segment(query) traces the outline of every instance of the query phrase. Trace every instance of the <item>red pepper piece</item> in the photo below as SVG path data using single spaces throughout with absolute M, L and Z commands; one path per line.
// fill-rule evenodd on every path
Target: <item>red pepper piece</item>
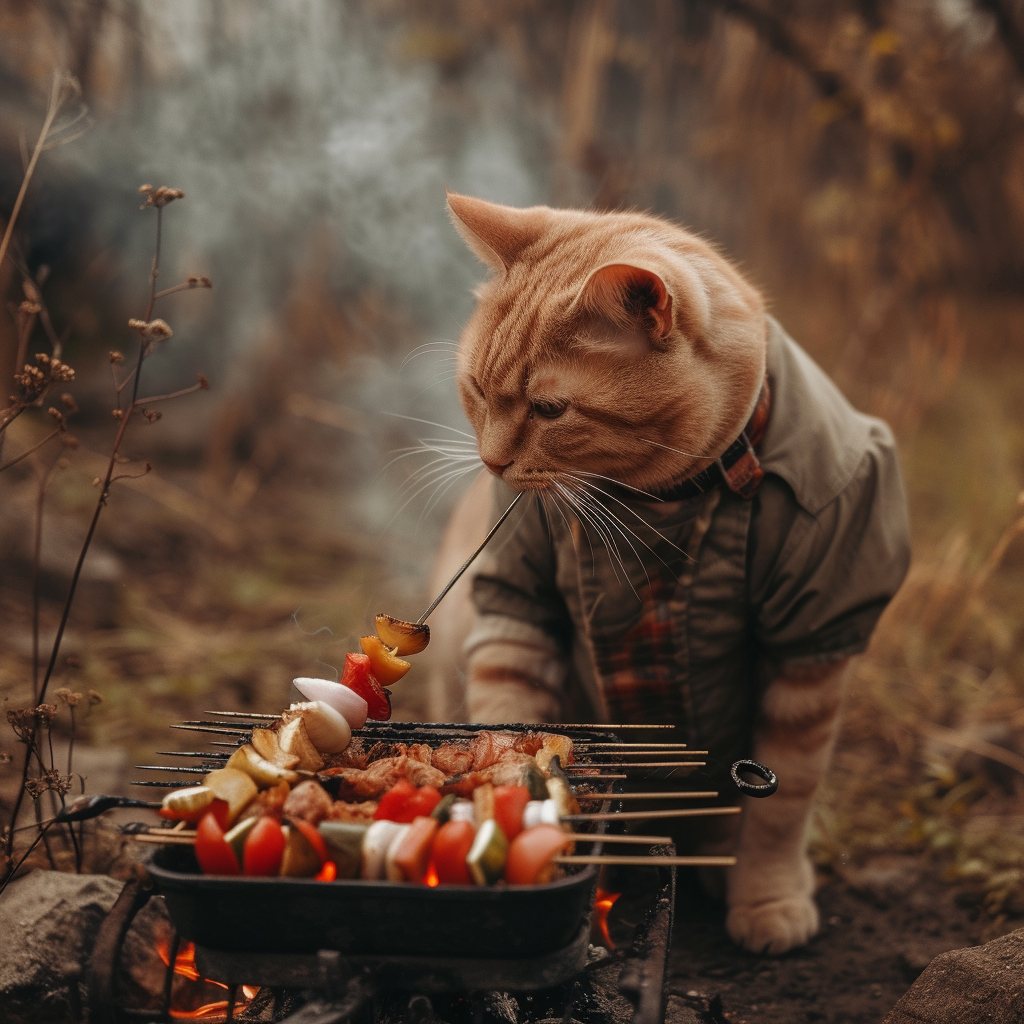
M 434 787 L 428 784 L 418 788 L 409 801 L 409 808 L 413 813 L 413 818 L 420 816 L 429 816 L 441 799 L 441 793 Z
M 340 681 L 366 700 L 368 717 L 375 720 L 385 721 L 391 719 L 391 706 L 389 692 L 381 686 L 372 673 L 369 656 L 359 653 L 347 653 Z
M 449 821 L 442 826 L 437 833 L 433 845 L 432 855 L 439 882 L 445 884 L 473 884 L 465 861 L 475 837 L 475 828 L 469 821 Z
M 288 825 L 299 830 L 318 855 L 322 867 L 329 858 L 329 853 L 326 842 L 316 827 L 307 821 L 296 818 L 288 818 Z
M 522 820 L 525 807 L 530 799 L 530 791 L 526 786 L 515 785 L 511 786 L 498 786 L 493 789 L 495 818 L 509 842 L 523 830 Z
M 196 857 L 204 874 L 231 875 L 239 875 L 239 864 L 232 847 L 224 840 L 224 832 L 213 811 L 207 811 L 198 824 L 194 846 Z
M 265 815 L 259 819 L 246 838 L 243 850 L 243 874 L 254 876 L 274 876 L 278 874 L 286 843 L 285 834 L 276 820 Z

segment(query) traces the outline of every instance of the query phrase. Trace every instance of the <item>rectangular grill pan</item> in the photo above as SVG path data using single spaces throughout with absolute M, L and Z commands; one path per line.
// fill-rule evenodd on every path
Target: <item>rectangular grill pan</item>
M 245 952 L 311 952 L 322 948 L 367 955 L 421 955 L 483 958 L 543 956 L 569 945 L 589 921 L 595 897 L 599 868 L 587 865 L 554 882 L 535 886 L 429 886 L 404 883 L 347 879 L 327 883 L 303 878 L 239 878 L 201 875 L 191 847 L 170 847 L 159 848 L 148 868 L 157 890 L 165 899 L 171 920 L 182 937 L 208 949 Z M 398 740 L 420 739 L 415 723 L 393 724 L 372 735 Z M 475 727 L 454 725 L 451 732 L 431 731 L 430 742 L 443 742 L 467 738 L 461 730 Z M 615 740 L 614 735 L 577 729 L 565 730 L 578 740 Z M 532 727 L 496 725 L 486 728 L 526 730 Z

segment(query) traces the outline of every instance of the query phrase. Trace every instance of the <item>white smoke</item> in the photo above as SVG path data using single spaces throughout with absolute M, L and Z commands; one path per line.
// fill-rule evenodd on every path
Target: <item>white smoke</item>
M 181 187 L 188 197 L 165 217 L 168 260 L 160 280 L 169 284 L 189 272 L 208 273 L 215 281 L 215 293 L 174 301 L 175 344 L 166 355 L 168 369 L 220 363 L 222 387 L 249 346 L 266 334 L 319 233 L 341 257 L 327 276 L 340 289 L 371 283 L 411 316 L 424 341 L 455 337 L 473 302 L 468 292 L 482 271 L 447 222 L 444 187 L 519 205 L 543 201 L 547 185 L 539 169 L 546 146 L 544 125 L 532 122 L 514 77 L 497 52 L 477 57 L 453 85 L 429 63 L 402 60 L 395 32 L 335 0 L 177 0 L 172 4 L 147 0 L 140 9 L 149 85 L 128 107 L 100 119 L 91 135 L 59 156 L 119 191 L 106 205 L 106 230 L 129 238 L 110 247 L 123 263 L 125 281 L 142 287 L 151 243 L 152 217 L 136 214 L 128 195 L 142 181 Z M 437 362 L 418 358 L 398 375 L 402 353 L 382 338 L 379 355 L 353 367 L 339 387 L 338 399 L 373 412 L 388 409 L 464 427 L 452 383 L 437 380 Z M 369 488 L 362 497 L 364 514 L 379 520 L 385 498 Z

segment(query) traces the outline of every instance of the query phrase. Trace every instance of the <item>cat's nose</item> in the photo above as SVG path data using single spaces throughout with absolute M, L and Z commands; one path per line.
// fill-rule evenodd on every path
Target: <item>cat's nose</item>
M 510 461 L 505 464 L 497 464 L 483 459 L 485 465 L 491 472 L 500 477 L 503 476 L 504 471 L 512 465 L 514 460 Z

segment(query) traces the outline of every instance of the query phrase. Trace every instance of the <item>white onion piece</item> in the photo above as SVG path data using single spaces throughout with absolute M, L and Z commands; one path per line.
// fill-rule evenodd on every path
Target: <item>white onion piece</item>
M 340 683 L 329 680 L 309 677 L 298 677 L 293 680 L 293 684 L 308 701 L 321 701 L 340 713 L 347 721 L 352 729 L 362 728 L 366 721 L 368 709 L 367 702 L 350 688 Z
M 291 704 L 289 710 L 300 714 L 309 740 L 320 753 L 338 753 L 346 749 L 351 741 L 351 729 L 348 722 L 342 714 L 322 701 L 309 701 L 311 702 Z
M 541 813 L 541 823 L 550 824 L 561 828 L 561 822 L 559 810 L 556 801 L 551 798 L 542 802 Z
M 370 825 L 363 839 L 361 854 L 361 877 L 370 880 L 385 878 L 385 858 L 392 841 L 396 835 L 401 833 L 403 828 L 401 824 L 385 820 L 379 820 Z
M 467 821 L 472 824 L 475 823 L 475 810 L 473 802 L 469 800 L 460 799 L 455 801 L 449 809 L 449 820 L 454 821 Z
M 542 818 L 543 804 L 548 801 L 533 800 L 529 800 L 524 808 L 522 822 L 524 831 L 542 823 Z

